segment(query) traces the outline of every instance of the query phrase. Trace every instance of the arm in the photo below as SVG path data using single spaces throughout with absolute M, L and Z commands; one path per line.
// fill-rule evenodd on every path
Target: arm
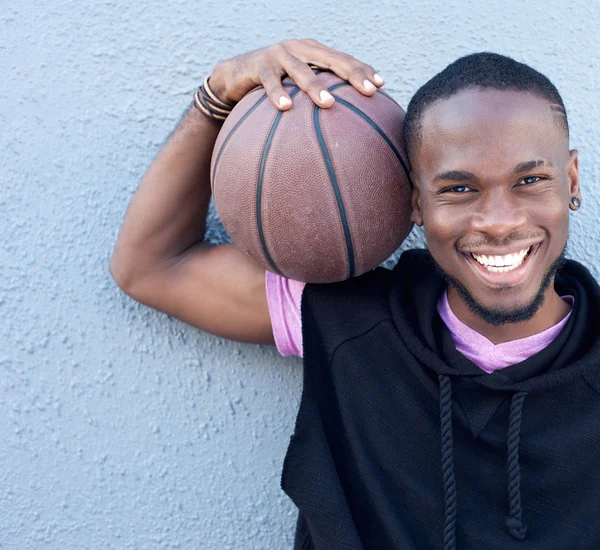
M 137 301 L 178 318 L 205 331 L 235 340 L 260 343 L 274 343 L 265 290 L 265 269 L 254 260 L 230 244 L 215 246 L 203 241 L 210 195 L 210 161 L 220 124 L 206 117 L 192 105 L 149 167 L 131 201 L 121 228 L 109 265 L 110 274 L 121 289 Z M 287 73 L 320 107 L 327 108 L 334 104 L 334 98 L 320 95 L 324 90 L 307 63 L 328 67 L 341 77 L 348 80 L 365 95 L 372 95 L 377 88 L 364 85 L 365 80 L 378 86 L 383 84 L 372 68 L 347 55 L 325 47 L 313 40 L 291 40 L 219 63 L 211 75 L 210 84 L 216 95 L 232 105 L 257 85 L 263 85 L 276 109 L 286 110 L 291 107 L 291 99 L 281 84 L 281 77 Z
M 231 245 L 214 246 L 202 241 L 210 198 L 209 170 L 212 151 L 220 126 L 217 122 L 209 119 L 192 106 L 149 167 L 130 203 L 109 264 L 110 273 L 120 288 L 137 301 L 212 333 L 234 339 L 269 343 L 273 341 L 264 286 L 264 268 Z

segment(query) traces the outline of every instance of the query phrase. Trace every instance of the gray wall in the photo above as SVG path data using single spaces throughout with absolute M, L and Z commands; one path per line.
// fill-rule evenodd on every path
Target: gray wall
M 600 264 L 598 206 L 600 175 L 598 69 L 600 9 L 597 1 L 519 0 L 496 2 L 450 0 L 445 2 L 399 1 L 344 3 L 330 0 L 285 2 L 251 1 L 234 2 L 166 0 L 155 2 L 3 0 L 0 6 L 0 235 L 0 549 L 95 549 L 291 548 L 296 510 L 279 486 L 282 462 L 293 427 L 301 389 L 301 362 L 280 357 L 274 348 L 227 342 L 132 301 L 118 289 L 108 274 L 108 261 L 126 208 L 144 172 L 181 115 L 203 77 L 219 60 L 290 37 L 313 37 L 373 64 L 387 81 L 387 89 L 405 106 L 416 88 L 460 55 L 486 49 L 513 56 L 548 74 L 564 96 L 572 128 L 572 147 L 579 147 L 584 203 L 572 220 L 571 257 L 587 262 L 597 276 Z M 210 236 L 225 238 L 213 216 Z

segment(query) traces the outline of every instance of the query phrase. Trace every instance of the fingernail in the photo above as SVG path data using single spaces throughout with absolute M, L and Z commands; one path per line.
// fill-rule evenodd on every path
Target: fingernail
M 384 81 L 382 77 L 376 73 L 373 76 L 373 78 L 378 85 L 380 85 L 384 84 Z
M 366 90 L 370 91 L 375 89 L 375 87 L 373 83 L 366 79 L 365 79 L 363 83 L 363 85 Z
M 279 104 L 281 107 L 285 107 L 291 104 L 291 100 L 285 96 L 281 96 L 279 99 Z
M 335 98 L 327 91 L 326 90 L 322 90 L 320 93 L 320 97 L 323 102 L 328 101 Z

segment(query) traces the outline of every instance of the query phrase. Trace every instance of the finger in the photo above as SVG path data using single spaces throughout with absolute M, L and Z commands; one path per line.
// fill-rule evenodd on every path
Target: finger
M 312 99 L 314 103 L 323 108 L 330 108 L 335 102 L 334 98 L 329 92 L 323 83 L 308 65 L 308 64 L 287 52 L 284 52 L 280 61 L 284 70 L 298 86 L 303 91 Z
M 376 92 L 377 88 L 382 86 L 384 83 L 383 79 L 378 75 L 373 67 L 360 61 L 349 55 L 334 50 L 326 49 L 323 53 L 328 67 L 341 78 L 347 81 L 360 92 L 366 95 L 372 95 Z
M 292 101 L 289 95 L 286 91 L 281 82 L 281 76 L 276 74 L 274 70 L 266 64 L 259 72 L 259 78 L 273 106 L 280 110 L 288 110 L 292 105 Z
M 311 63 L 327 68 L 336 74 L 341 78 L 351 83 L 357 90 L 366 95 L 373 95 L 378 87 L 383 86 L 385 82 L 381 76 L 377 74 L 374 68 L 345 53 L 324 46 L 311 39 L 300 41 L 292 41 L 289 48 L 294 51 L 289 52 L 303 59 L 309 59 Z
M 358 90 L 367 95 L 372 95 L 376 92 L 377 88 L 383 85 L 383 79 L 377 74 L 373 68 L 354 59 L 348 61 L 343 72 L 348 75 L 344 78 Z

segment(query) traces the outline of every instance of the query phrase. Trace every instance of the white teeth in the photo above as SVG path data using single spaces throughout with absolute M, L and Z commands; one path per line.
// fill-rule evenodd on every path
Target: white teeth
M 472 254 L 474 259 L 488 270 L 494 272 L 506 272 L 514 269 L 523 263 L 524 260 L 531 247 L 529 247 L 516 253 L 503 256 L 489 256 Z

